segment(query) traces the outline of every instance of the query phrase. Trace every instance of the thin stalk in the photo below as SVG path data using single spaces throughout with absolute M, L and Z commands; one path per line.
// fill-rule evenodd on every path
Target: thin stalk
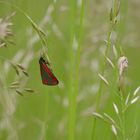
M 107 46 L 105 51 L 105 55 L 103 60 L 102 62 L 101 73 L 104 77 L 104 73 L 106 64 L 106 58 L 108 55 L 109 49 L 111 46 L 111 34 L 114 29 L 114 28 L 116 25 L 115 20 L 117 19 L 115 19 L 117 15 L 116 16 L 116 11 L 119 10 L 117 5 L 117 0 L 114 0 L 113 3 L 113 8 L 112 6 L 113 12 L 113 14 L 111 18 L 110 29 L 108 33 Z M 101 79 L 100 81 L 98 93 L 97 100 L 96 109 L 97 113 L 99 110 L 99 106 L 101 98 L 102 89 L 103 85 L 103 81 Z M 92 140 L 95 140 L 95 136 L 96 124 L 96 119 L 95 117 L 93 121 L 92 134 Z M 121 48 L 119 46 L 118 48 L 118 52 L 121 52 Z
M 111 45 L 111 39 L 112 27 L 111 27 L 109 32 L 108 33 L 107 46 L 105 52 L 105 54 L 104 58 L 102 62 L 103 62 L 101 70 L 101 74 L 104 75 L 106 63 L 106 58 L 108 54 L 109 49 Z M 103 85 L 103 81 L 101 79 L 100 81 L 98 93 L 96 107 L 96 112 L 100 111 L 99 110 L 99 106 L 101 98 L 102 89 Z M 96 121 L 97 121 L 95 117 L 93 121 L 92 134 L 92 140 L 95 140 L 95 136 L 96 126 Z
M 75 138 L 75 134 L 76 116 L 76 107 L 77 109 L 76 100 L 78 92 L 78 86 L 79 72 L 79 68 L 81 52 L 81 44 L 83 23 L 84 13 L 84 0 L 82 0 L 82 4 L 80 8 L 80 22 L 78 35 L 77 40 L 78 46 L 76 52 L 73 47 L 73 42 L 76 36 L 75 37 L 76 17 L 76 2 L 74 1 L 71 2 L 71 23 L 74 25 L 71 25 L 71 44 L 70 61 L 70 84 L 69 101 L 69 117 L 68 140 L 74 140 Z
M 76 96 L 73 89 L 74 85 L 74 80 L 73 78 L 74 74 L 73 76 L 74 70 L 74 59 L 73 46 L 73 42 L 75 34 L 76 14 L 76 1 L 74 0 L 69 1 L 71 2 L 70 5 L 71 5 L 70 10 L 70 20 L 71 18 L 70 23 L 71 23 L 70 26 L 71 24 L 70 35 L 70 73 L 69 71 L 70 75 L 70 79 L 69 82 L 70 80 L 69 87 L 69 109 L 68 124 L 68 140 L 74 140 L 75 124 L 76 115 L 75 117 L 76 111 Z
M 118 35 L 116 46 L 116 48 L 120 55 L 124 55 L 123 49 L 121 45 L 120 45 L 122 41 L 124 34 L 125 36 L 126 22 L 127 8 L 128 4 L 127 3 L 128 0 L 120 0 L 120 6 L 121 4 L 120 9 L 120 13 L 121 17 L 120 15 L 120 20 L 117 31 Z
M 127 12 L 127 0 L 121 0 L 120 3 L 121 1 L 120 5 L 121 3 L 120 15 L 121 13 L 121 18 L 118 28 L 118 39 L 116 45 L 117 47 L 120 51 L 120 55 L 124 54 L 123 50 L 120 45 L 122 41 L 123 35 L 124 37 L 125 29 L 126 20 L 125 20 Z M 122 140 L 125 140 L 126 138 L 126 134 L 125 119 L 125 110 L 124 112 L 125 108 L 125 102 L 124 98 L 125 92 L 123 89 L 119 91 L 120 96 L 121 100 L 120 98 L 121 104 L 121 111 L 120 122 L 122 133 L 121 131 L 122 138 L 121 136 Z
M 120 119 L 118 120 L 120 120 L 121 134 L 121 139 L 124 140 L 126 139 L 125 132 L 125 111 L 123 111 L 125 107 L 125 103 L 123 95 L 126 94 L 120 90 L 119 95 L 120 93 L 121 107 L 121 112 Z
M 83 33 L 83 26 L 84 12 L 84 0 L 82 0 L 82 2 L 80 14 L 80 20 L 79 31 L 78 42 L 78 46 L 77 50 L 76 54 L 77 52 L 76 56 L 76 60 L 75 71 L 76 69 L 75 74 L 75 92 L 78 93 L 78 87 L 79 73 L 80 60 L 81 56 L 81 46 L 82 48 L 81 44 Z

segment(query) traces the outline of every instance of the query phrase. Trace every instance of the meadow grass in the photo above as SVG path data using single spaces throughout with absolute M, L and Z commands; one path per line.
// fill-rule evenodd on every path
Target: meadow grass
M 68 130 L 68 140 L 74 140 L 75 138 L 76 121 L 77 115 L 77 110 L 76 112 L 77 104 L 77 97 L 79 89 L 79 65 L 80 63 L 81 47 L 83 25 L 84 11 L 84 0 L 82 0 L 80 5 L 77 5 L 77 2 L 74 0 L 72 0 L 70 4 L 70 17 L 71 17 L 69 22 L 71 23 L 70 34 L 71 32 L 70 36 L 71 40 L 70 45 L 70 83 L 69 88 L 70 86 L 69 93 L 69 113 Z M 78 9 L 80 11 L 79 18 L 76 17 Z M 77 27 L 76 23 L 79 19 L 79 24 Z M 77 29 L 78 27 L 78 31 Z
M 138 120 L 131 115 L 132 112 L 139 117 L 139 109 L 133 105 L 139 100 L 139 95 L 138 76 L 134 86 L 132 82 L 128 84 L 128 80 L 125 72 L 128 66 L 128 74 L 131 70 L 127 60 L 132 61 L 132 54 L 128 46 L 126 50 L 124 45 L 128 45 L 130 40 L 126 43 L 122 42 L 126 36 L 125 32 L 127 28 L 127 12 L 128 4 L 127 0 L 122 0 L 119 5 L 119 0 L 109 1 L 87 1 L 83 0 L 59 1 L 43 0 L 41 1 L 8 1 L 24 11 L 16 11 L 16 15 L 10 19 L 15 24 L 13 30 L 15 42 L 13 46 L 5 40 L 2 40 L 1 50 L 0 55 L 5 58 L 1 60 L 0 91 L 1 91 L 0 121 L 1 130 L 0 139 L 19 140 L 31 139 L 36 140 L 54 140 L 58 139 L 63 140 L 83 140 L 87 139 L 92 140 L 110 139 L 125 140 L 139 140 L 138 130 L 139 130 Z M 47 54 L 50 58 L 51 64 L 54 71 L 58 77 L 60 84 L 56 87 L 48 87 L 42 85 L 39 73 L 38 59 L 42 46 L 47 47 Z M 14 6 L 1 6 L 2 13 L 12 13 Z M 26 25 L 25 20 L 32 24 Z M 33 7 L 38 7 L 37 13 Z M 130 75 L 136 71 L 133 69 Z M 4 43 L 8 43 L 6 48 Z M 109 13 L 106 11 L 111 8 Z M 44 10 L 47 13 L 44 15 Z M 138 63 L 137 58 L 135 63 Z M 26 14 L 26 12 L 31 14 Z
M 109 51 L 112 44 L 111 43 L 111 35 L 114 30 L 114 27 L 116 23 L 114 22 L 117 22 L 117 17 L 119 13 L 119 8 L 118 10 L 119 5 L 117 5 L 117 0 L 115 0 L 114 2 L 113 0 L 112 6 L 110 12 L 110 19 L 109 24 L 110 22 L 109 29 L 106 42 L 107 42 L 107 43 L 104 55 L 103 57 L 104 57 L 101 64 L 102 65 L 101 68 L 101 74 L 103 77 L 105 72 L 107 60 Z M 101 95 L 103 91 L 103 80 L 101 79 L 100 81 L 98 93 L 96 106 L 96 110 L 97 112 L 99 111 L 99 107 L 101 98 Z M 92 139 L 95 140 L 96 138 L 95 139 L 96 124 L 96 117 L 93 123 L 93 128 Z
M 125 86 L 125 81 L 124 74 L 120 75 L 120 70 L 123 74 L 125 67 L 129 66 L 128 65 L 127 57 L 126 59 L 124 56 L 125 55 L 122 48 L 121 47 L 122 40 L 125 30 L 125 20 L 127 9 L 127 1 L 121 1 L 115 0 L 112 5 L 114 6 L 111 8 L 110 15 L 111 27 L 108 34 L 107 45 L 104 56 L 104 60 L 102 61 L 103 65 L 101 72 L 100 78 L 101 78 L 98 94 L 96 109 L 96 112 L 99 112 L 99 106 L 101 98 L 101 94 L 103 91 L 103 85 L 102 87 L 103 82 L 107 83 L 109 86 L 108 90 L 110 91 L 110 94 L 115 93 L 114 97 L 113 97 L 115 101 L 118 97 L 117 103 L 120 107 L 114 103 L 113 102 L 114 112 L 116 112 L 117 118 L 117 120 L 114 120 L 112 117 L 105 113 L 102 115 L 97 113 L 93 113 L 93 114 L 95 117 L 95 119 L 93 125 L 92 140 L 96 139 L 96 118 L 98 118 L 112 125 L 111 126 L 112 131 L 116 137 L 117 140 L 134 139 L 130 136 L 132 135 L 126 135 L 127 126 L 126 121 L 126 111 L 128 108 L 128 100 L 132 100 L 130 101 L 131 103 L 129 104 L 134 104 L 132 103 L 138 100 L 138 98 L 137 97 L 129 99 L 130 94 L 127 93 L 128 91 Z M 111 39 L 112 36 L 111 36 L 113 32 L 117 32 L 118 34 L 118 40 L 117 38 L 114 45 L 118 55 L 116 58 L 115 66 L 111 61 L 111 60 L 108 61 L 114 69 L 114 81 L 117 81 L 115 82 L 109 83 L 104 77 L 105 68 L 106 64 L 106 58 L 109 57 L 108 54 L 108 52 L 111 46 L 113 46 Z M 120 61 L 126 62 L 126 63 L 123 69 L 122 67 L 124 66 L 120 66 Z M 120 21 L 118 21 L 118 20 L 119 10 L 120 12 Z M 117 63 L 118 63 L 118 60 L 117 60 L 120 56 L 119 62 L 119 66 Z M 118 24 L 118 27 L 115 25 Z M 135 129 L 134 132 L 136 133 Z M 109 122 L 107 120 L 108 118 Z M 115 86 L 116 88 L 113 87 Z M 133 136 L 134 137 L 135 133 Z

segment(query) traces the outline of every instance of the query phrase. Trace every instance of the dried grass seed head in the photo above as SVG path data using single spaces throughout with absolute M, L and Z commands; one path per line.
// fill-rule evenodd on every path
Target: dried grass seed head
M 12 24 L 13 25 L 11 21 L 10 21 L 12 16 L 16 15 L 15 14 L 15 12 L 13 12 L 13 13 L 9 15 L 4 18 L 0 18 L 0 44 L 2 44 L 6 42 L 3 40 L 6 40 L 9 36 L 13 35 L 11 28 Z M 7 44 L 3 45 L 5 46 Z
M 0 19 L 0 38 L 3 39 L 4 39 L 11 34 L 12 34 L 11 29 L 9 27 L 13 24 L 9 22 L 8 22 L 3 19 Z

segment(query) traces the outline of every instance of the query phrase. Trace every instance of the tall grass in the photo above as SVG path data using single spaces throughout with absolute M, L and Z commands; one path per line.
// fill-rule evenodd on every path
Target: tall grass
M 119 10 L 119 0 L 114 0 L 108 14 L 108 20 L 104 11 L 107 11 L 107 7 L 112 2 L 108 1 L 89 1 L 81 0 L 59 1 L 43 0 L 39 1 L 35 0 L 33 1 L 28 1 L 28 6 L 23 2 L 21 2 L 21 9 L 25 9 L 30 13 L 31 17 L 27 17 L 32 25 L 33 29 L 28 24 L 27 33 L 23 35 L 27 29 L 21 29 L 17 21 L 18 20 L 24 24 L 26 18 L 22 18 L 22 14 L 18 13 L 14 18 L 14 27 L 20 36 L 14 35 L 19 44 L 13 46 L 8 43 L 6 48 L 4 41 L 0 47 L 0 53 L 11 59 L 13 66 L 6 60 L 2 60 L 0 70 L 1 71 L 0 80 L 0 128 L 1 132 L 0 139 L 17 140 L 27 139 L 42 140 L 53 140 L 57 139 L 66 140 L 83 140 L 87 139 L 98 140 L 104 139 L 123 140 L 139 140 L 137 128 L 140 126 L 133 124 L 134 117 L 130 114 L 131 111 L 139 116 L 139 109 L 133 107 L 140 97 L 139 93 L 140 87 L 134 89 L 130 88 L 137 86 L 129 83 L 128 77 L 134 78 L 137 85 L 138 76 L 134 76 L 135 69 L 130 63 L 127 70 L 127 56 L 132 63 L 132 55 L 135 59 L 137 55 L 133 55 L 134 48 L 129 51 L 129 39 L 124 44 L 124 37 L 127 39 L 125 32 L 126 28 L 128 31 L 127 7 L 128 9 L 127 0 L 121 0 Z M 57 87 L 51 87 L 43 86 L 40 79 L 38 61 L 41 46 L 41 42 L 45 46 L 49 47 L 48 54 L 52 58 L 52 66 L 56 65 L 54 72 L 56 72 L 60 83 Z M 31 91 L 30 85 L 38 89 L 37 94 L 31 94 L 34 96 L 26 96 L 29 90 Z M 32 17 L 39 21 L 39 27 L 33 22 Z M 96 76 L 96 70 L 98 71 L 99 87 L 98 86 Z M 41 15 L 42 9 L 46 9 L 46 14 Z M 35 12 L 34 7 L 42 7 Z M 17 64 L 23 67 L 25 71 L 19 68 Z M 39 37 L 33 30 L 34 28 L 39 34 Z M 47 34 L 47 45 L 45 39 L 45 34 Z M 137 64 L 139 60 L 136 59 L 135 63 L 139 69 Z M 104 43 L 105 45 L 102 54 L 101 52 Z M 96 29 L 92 27 L 95 22 Z M 16 46 L 24 46 L 24 48 L 19 48 Z M 92 122 L 90 118 L 93 111 Z M 135 126 L 133 130 L 131 124 Z M 18 96 L 18 94 L 22 95 L 25 97 Z M 26 72 L 29 68 L 29 74 Z M 136 0 L 131 3 L 135 4 Z M 15 72 L 20 73 L 19 76 Z M 97 87 L 97 95 L 95 92 Z M 103 43 L 102 37 L 105 40 Z M 94 58 L 97 61 L 94 63 Z M 3 8 L 1 5 L 1 12 Z M 98 51 L 101 49 L 100 54 Z M 13 6 L 10 8 L 13 10 Z M 97 70 L 99 66 L 100 70 Z M 14 2 L 15 4 L 18 0 Z M 100 57 L 101 61 L 99 62 Z M 94 106 L 95 108 L 93 113 Z
M 111 125 L 111 129 L 117 140 L 133 139 L 136 133 L 136 129 L 132 130 L 131 134 L 129 135 L 126 134 L 127 130 L 126 117 L 126 113 L 128 109 L 128 105 L 129 106 L 133 104 L 137 101 L 139 97 L 134 95 L 135 91 L 138 91 L 138 88 L 135 90 L 132 97 L 130 97 L 130 93 L 128 94 L 127 86 L 126 84 L 124 72 L 128 65 L 128 61 L 126 57 L 124 56 L 124 52 L 122 48 L 122 40 L 125 30 L 125 20 L 127 5 L 127 1 L 120 1 L 117 0 L 113 1 L 113 7 L 111 8 L 110 15 L 111 27 L 108 34 L 107 45 L 105 52 L 104 59 L 102 62 L 103 66 L 101 72 L 100 79 L 101 77 L 100 84 L 98 94 L 96 109 L 96 112 L 93 113 L 94 117 L 95 117 L 93 126 L 92 139 L 96 139 L 96 120 L 97 118 L 102 120 L 110 125 Z M 103 93 L 103 82 L 104 82 L 108 85 L 108 89 L 110 92 L 110 94 L 114 94 L 113 99 L 112 107 L 114 108 L 114 112 L 116 113 L 116 120 L 112 117 L 106 113 L 98 113 L 99 111 L 99 107 L 101 96 L 102 91 Z M 114 78 L 113 78 L 115 82 L 108 82 L 108 81 L 104 76 L 106 65 L 107 60 L 113 67 L 114 74 Z M 105 60 L 109 57 L 108 51 L 109 52 L 110 47 L 113 47 L 113 45 L 115 50 L 114 57 L 116 53 L 115 66 L 113 63 L 110 59 Z M 118 34 L 118 39 L 116 39 L 115 44 L 111 44 L 114 43 L 111 41 L 112 37 L 112 32 L 117 32 Z M 120 10 L 120 21 L 118 18 L 119 12 Z M 113 102 L 116 100 L 117 104 Z
M 22 15 L 24 15 L 26 18 L 31 24 L 33 28 L 37 32 L 39 36 L 36 36 L 33 32 L 31 28 L 29 29 L 28 36 L 28 40 L 26 45 L 27 47 L 23 49 L 19 49 L 17 53 L 11 59 L 11 60 L 2 56 L 0 56 L 3 62 L 2 64 L 1 73 L 3 73 L 0 78 L 1 84 L 1 100 L 2 98 L 1 102 L 3 105 L 3 117 L 5 118 L 2 118 L 1 123 L 3 123 L 4 127 L 6 127 L 8 134 L 7 138 L 9 139 L 13 139 L 18 140 L 19 138 L 17 130 L 17 128 L 14 124 L 14 116 L 17 106 L 17 96 L 15 92 L 22 96 L 27 92 L 32 93 L 35 91 L 28 87 L 26 88 L 28 80 L 23 77 L 25 76 L 29 76 L 28 72 L 26 70 L 30 65 L 31 62 L 36 54 L 36 52 L 34 52 L 34 45 L 41 40 L 42 42 L 43 47 L 47 46 L 46 42 L 44 37 L 46 36 L 44 32 L 40 30 L 38 26 L 34 22 L 27 14 L 18 7 L 15 5 L 7 2 L 1 1 L 0 2 L 1 4 L 10 6 L 11 7 Z M 10 20 L 11 16 L 7 16 L 4 20 L 3 18 L 0 26 L 3 26 L 3 24 L 8 25 L 7 28 L 8 28 L 9 25 L 13 25 L 7 20 Z M 3 47 L 7 46 L 9 41 L 6 36 L 2 37 L 0 35 L 0 39 L 2 39 L 2 42 L 0 42 L 2 44 L 1 47 Z M 15 71 L 17 73 L 12 74 L 13 76 L 12 78 L 13 82 L 9 83 L 9 77 L 11 69 L 11 66 Z M 46 102 L 47 106 L 45 107 L 46 109 L 45 117 L 47 123 L 47 119 L 48 115 L 46 115 L 48 112 L 47 113 L 48 103 L 48 97 L 46 93 L 47 98 Z M 46 22 L 44 18 L 40 23 L 42 29 L 46 24 Z M 9 33 L 6 34 L 11 34 L 13 35 L 15 33 L 11 33 L 10 29 L 4 29 L 5 32 L 9 32 Z M 46 129 L 46 125 L 43 124 L 44 129 Z M 45 136 L 41 136 L 44 140 Z M 1 137 L 3 137 L 2 134 Z
M 76 120 L 76 116 L 77 116 L 76 112 L 77 104 L 77 97 L 79 89 L 79 70 L 80 60 L 81 50 L 81 46 L 83 27 L 84 9 L 84 0 L 82 0 L 80 5 L 77 5 L 77 1 L 73 0 L 72 0 L 70 4 L 70 18 L 71 28 L 70 34 L 71 32 L 70 39 L 70 72 L 69 95 L 69 112 L 68 129 L 68 140 L 74 140 L 75 138 Z M 77 18 L 77 11 L 80 10 L 80 18 Z M 79 24 L 78 25 L 75 23 L 79 22 Z M 77 29 L 78 27 L 78 31 Z
M 109 57 L 108 54 L 112 44 L 111 43 L 111 35 L 114 30 L 115 26 L 116 26 L 117 18 L 117 17 L 119 13 L 119 4 L 118 2 L 120 1 L 116 0 L 114 2 L 113 0 L 112 6 L 110 12 L 110 16 L 109 14 L 110 19 L 109 24 L 110 22 L 109 27 L 109 29 L 106 42 L 107 43 L 104 55 L 103 57 L 104 57 L 101 63 L 101 74 L 104 78 L 104 74 L 106 69 L 107 58 Z M 103 88 L 104 80 L 101 78 L 100 82 L 99 87 L 97 98 L 96 109 L 97 113 L 99 111 L 99 107 L 101 98 L 101 95 L 103 91 Z M 95 117 L 93 124 L 93 128 L 92 139 L 95 140 L 96 138 L 95 139 L 96 123 L 96 119 Z M 117 69 L 117 67 L 115 68 Z M 117 70 L 115 71 L 117 72 Z M 112 88 L 111 86 L 110 88 Z

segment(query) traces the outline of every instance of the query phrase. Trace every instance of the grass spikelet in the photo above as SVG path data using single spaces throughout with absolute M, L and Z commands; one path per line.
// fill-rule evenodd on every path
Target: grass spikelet
M 19 81 L 16 81 L 12 83 L 11 82 L 10 86 L 16 86 L 20 85 Z
M 129 93 L 126 98 L 125 105 L 129 105 L 128 104 L 130 97 L 130 93 Z
M 18 76 L 20 75 L 19 70 L 15 67 L 14 66 L 15 71 Z
M 17 65 L 10 61 L 7 62 L 10 62 L 11 65 L 15 71 L 18 76 L 20 75 L 19 72 L 18 67 L 17 69 Z
M 103 119 L 103 116 L 100 114 L 96 112 L 94 112 L 91 114 L 97 118 L 102 119 Z
M 23 96 L 23 93 L 19 90 L 16 89 L 15 92 L 16 90 L 16 94 L 17 93 L 22 96 Z
M 114 109 L 117 115 L 118 113 L 119 115 L 119 111 L 117 106 L 114 102 L 113 104 Z
M 98 74 L 98 75 L 103 82 L 107 85 L 109 85 L 109 83 L 106 79 L 105 77 L 100 74 Z
M 115 136 L 116 135 L 117 137 L 117 130 L 115 126 L 113 125 L 111 125 L 111 129 Z
M 19 76 L 20 74 L 19 75 L 19 70 L 17 69 L 15 69 L 17 75 Z
M 137 102 L 140 96 L 138 96 L 136 97 L 131 100 L 131 104 L 133 104 Z
M 111 124 L 115 124 L 116 126 L 116 123 L 112 117 L 105 113 L 104 112 L 104 117 L 107 117 L 105 118 L 109 120 Z
M 23 89 L 27 92 L 34 93 L 36 91 L 32 90 L 34 89 L 28 88 Z
M 111 7 L 110 14 L 110 20 L 112 23 L 113 17 L 113 11 Z
M 140 86 L 138 86 L 135 90 L 133 94 L 133 96 L 136 96 L 137 94 L 140 90 Z
M 29 75 L 27 71 L 24 70 L 22 71 L 25 76 L 29 77 Z
M 20 83 L 18 81 L 14 81 L 16 82 L 11 83 L 9 88 L 12 89 L 16 89 L 20 87 Z
M 17 68 L 18 66 L 21 70 L 25 70 L 25 69 L 21 64 L 17 64 Z
M 2 48 L 6 46 L 6 43 L 0 43 L 0 48 Z
M 14 85 L 9 87 L 11 89 L 16 89 L 20 87 L 18 85 Z
M 107 57 L 106 58 L 110 65 L 114 70 L 115 66 L 111 60 Z

